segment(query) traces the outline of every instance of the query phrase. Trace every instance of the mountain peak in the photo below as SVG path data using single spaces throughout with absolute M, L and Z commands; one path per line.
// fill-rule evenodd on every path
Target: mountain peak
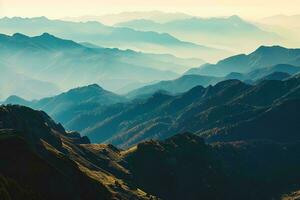
M 32 37 L 35 38 L 36 38 L 44 40 L 49 40 L 54 41 L 52 40 L 61 41 L 70 41 L 68 40 L 64 40 L 53 35 L 49 33 L 46 32 L 38 36 Z
M 229 19 L 239 21 L 243 21 L 242 18 L 237 15 L 233 15 L 228 18 Z
M 46 32 L 41 35 L 40 36 L 40 37 L 47 38 L 57 38 L 55 36 L 50 34 Z
M 271 46 L 267 46 L 263 45 L 261 46 L 253 53 L 258 52 L 264 52 L 272 50 L 285 50 L 287 49 L 283 47 L 278 45 Z
M 28 39 L 29 37 L 21 33 L 14 33 L 12 36 L 13 38 L 18 39 Z
M 93 91 L 100 92 L 104 92 L 105 90 L 97 84 L 90 84 L 92 85 L 83 86 L 72 89 L 66 92 L 67 93 L 74 93 L 81 92 L 79 93 L 84 92 L 89 92 Z
M 41 17 L 35 17 L 31 19 L 38 20 L 48 20 L 48 18 L 44 16 L 39 16 Z
M 8 101 L 15 100 L 19 100 L 26 101 L 26 100 L 16 95 L 12 95 L 10 96 L 5 100 Z
M 96 84 L 91 84 L 85 87 L 90 88 L 101 90 L 104 90 L 102 87 L 95 83 Z
M 41 35 L 32 37 L 30 38 L 37 42 L 43 45 L 47 45 L 48 47 L 63 48 L 79 48 L 83 47 L 83 46 L 71 40 L 67 40 L 59 38 L 49 33 L 46 32 Z

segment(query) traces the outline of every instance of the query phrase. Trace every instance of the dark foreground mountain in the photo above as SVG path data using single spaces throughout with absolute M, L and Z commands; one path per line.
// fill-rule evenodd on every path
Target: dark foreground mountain
M 206 145 L 202 139 L 192 134 L 181 134 L 162 142 L 152 141 L 142 143 L 124 153 L 125 158 L 127 161 L 136 183 L 143 186 L 146 191 L 153 192 L 165 199 L 172 199 L 176 200 L 185 199 L 191 200 L 204 199 L 280 199 L 282 193 L 289 191 L 292 188 L 299 188 L 299 180 L 300 174 L 296 166 L 300 166 L 300 160 L 297 155 L 300 151 L 299 145 L 299 141 L 290 140 L 285 143 L 279 143 L 268 140 L 262 140 L 242 141 L 230 143 L 217 143 L 210 145 Z
M 300 149 L 299 141 L 289 137 L 283 143 L 272 140 L 257 140 L 226 143 L 205 144 L 204 140 L 196 135 L 187 133 L 174 136 L 164 141 L 150 141 L 141 143 L 127 150 L 121 150 L 111 145 L 90 144 L 88 139 L 75 132 L 66 132 L 62 126 L 53 122 L 45 113 L 20 106 L 0 106 L 0 156 L 1 160 L 0 165 L 0 199 L 87 199 L 122 200 L 154 200 L 160 198 L 166 200 L 228 199 L 280 199 L 282 195 L 300 188 L 299 174 L 300 161 L 299 157 Z
M 124 177 L 128 177 L 128 172 L 118 164 L 108 158 L 105 153 L 101 152 L 95 153 L 89 147 L 89 140 L 85 137 L 81 137 L 77 132 L 66 132 L 62 126 L 53 122 L 44 112 L 35 111 L 26 107 L 16 106 L 0 106 L 0 155 L 1 159 L 0 168 L 1 177 L 0 184 L 0 195 L 1 199 L 80 199 L 142 199 L 156 199 L 147 195 L 132 184 L 126 184 L 115 176 Z M 106 153 L 117 151 L 108 145 Z M 103 149 L 107 147 L 99 145 L 94 148 Z

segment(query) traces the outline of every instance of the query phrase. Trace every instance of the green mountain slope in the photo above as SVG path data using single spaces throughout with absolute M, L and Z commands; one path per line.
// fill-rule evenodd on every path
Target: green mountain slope
M 88 109 L 93 109 L 93 107 L 99 107 L 118 103 L 127 101 L 126 98 L 105 90 L 98 85 L 95 84 L 73 89 L 55 96 L 38 100 L 31 101 L 27 101 L 18 97 L 14 96 L 9 97 L 3 104 L 18 104 L 28 106 L 37 109 L 42 110 L 46 112 L 62 123 L 64 123 L 66 119 L 71 118 L 75 116 L 83 110 Z
M 94 142 L 107 142 L 112 143 L 121 147 L 127 147 L 148 139 L 163 139 L 169 137 L 175 133 L 189 131 L 200 134 L 206 131 L 214 133 L 220 129 L 229 127 L 241 122 L 257 118 L 277 104 L 286 100 L 299 98 L 299 78 L 295 77 L 284 81 L 263 81 L 255 85 L 248 85 L 236 80 L 228 80 L 206 88 L 198 86 L 185 93 L 173 96 L 162 93 L 156 93 L 150 98 L 117 105 L 110 106 L 89 111 L 88 109 L 66 123 L 67 128 L 80 130 Z M 282 123 L 283 127 L 287 128 L 288 120 L 286 124 Z M 264 130 L 268 129 L 268 125 Z

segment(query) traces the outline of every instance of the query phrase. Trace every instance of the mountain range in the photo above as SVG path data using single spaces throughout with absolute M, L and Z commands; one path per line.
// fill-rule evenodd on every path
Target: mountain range
M 36 111 L 26 107 L 8 105 L 10 106 L 0 106 L 0 143 L 1 173 L 0 177 L 1 199 L 72 199 L 85 200 L 89 199 L 148 200 L 178 200 L 184 198 L 191 200 L 204 199 L 280 199 L 300 187 L 298 170 L 300 166 L 299 153 L 299 134 L 285 134 L 269 140 L 262 139 L 260 135 L 253 135 L 253 139 L 233 142 L 220 142 L 208 144 L 200 137 L 191 133 L 184 133 L 176 135 L 163 141 L 150 141 L 144 142 L 125 150 L 118 149 L 112 145 L 98 144 L 91 144 L 86 137 L 81 137 L 79 133 L 66 131 L 60 124 L 56 124 L 48 115 L 41 111 Z M 266 120 L 279 115 L 293 107 L 299 108 L 299 100 L 286 102 L 271 114 L 262 117 Z M 296 125 L 293 121 L 288 125 Z M 46 180 L 48 184 L 41 184 Z M 279 142 L 282 138 L 285 142 Z M 296 110 L 292 113 L 297 115 Z
M 14 73 L 20 74 L 25 77 L 52 83 L 62 90 L 68 89 L 83 85 L 98 83 L 111 90 L 116 90 L 130 84 L 138 82 L 146 83 L 158 80 L 174 78 L 178 76 L 176 72 L 180 73 L 188 69 L 188 66 L 196 66 L 202 60 L 194 59 L 181 59 L 170 55 L 150 54 L 146 54 L 129 50 L 124 51 L 117 49 L 95 48 L 89 48 L 70 40 L 61 39 L 47 33 L 38 36 L 30 37 L 18 33 L 11 36 L 5 35 L 0 35 L 0 44 L 1 68 L 7 68 Z M 5 78 L 11 77 L 7 72 Z M 31 99 L 39 96 L 33 95 Z M 21 96 L 27 98 L 28 96 Z M 13 94 L 13 91 L 9 91 Z M 20 95 L 20 93 L 15 94 Z
M 218 77 L 195 75 L 185 75 L 177 79 L 161 82 L 141 88 L 139 92 L 148 91 L 142 98 L 128 98 L 108 91 L 95 84 L 73 89 L 52 97 L 29 101 L 16 96 L 9 97 L 0 108 L 0 199 L 65 199 L 150 200 L 247 199 L 285 199 L 296 195 L 300 187 L 299 174 L 300 161 L 299 134 L 300 84 L 299 67 L 289 64 L 279 64 L 283 60 L 279 59 L 264 67 L 254 67 L 252 71 L 245 73 L 230 72 L 226 77 Z M 288 60 L 296 60 L 298 54 L 290 52 Z M 77 48 L 79 44 L 69 41 L 70 48 Z M 61 45 L 52 42 L 46 46 L 56 48 Z M 260 63 L 266 63 L 261 58 Z M 46 112 L 54 118 L 49 117 Z
M 188 131 L 197 133 L 201 136 L 202 132 L 210 131 L 214 134 L 214 129 L 218 130 L 231 124 L 235 124 L 243 122 L 259 116 L 276 106 L 278 102 L 282 102 L 286 99 L 292 99 L 298 97 L 299 78 L 292 78 L 285 81 L 263 81 L 254 86 L 248 85 L 236 80 L 230 80 L 218 83 L 217 85 L 205 88 L 198 86 L 183 94 L 172 96 L 162 93 L 157 93 L 148 99 L 124 105 L 116 105 L 102 109 L 97 112 L 93 111 L 83 113 L 70 121 L 65 125 L 70 129 L 80 130 L 94 142 L 107 142 L 122 147 L 126 147 L 134 145 L 144 140 L 155 139 L 163 139 L 169 137 L 175 133 Z M 100 119 L 96 122 L 91 122 L 91 119 Z M 267 124 L 264 130 L 268 130 Z M 282 128 L 289 128 L 286 125 Z M 293 130 L 291 126 L 289 130 Z
M 210 76 L 198 75 L 197 72 L 198 69 L 193 69 L 187 72 L 187 74 L 173 80 L 163 81 L 156 83 L 147 85 L 133 90 L 129 92 L 126 96 L 131 99 L 134 98 L 148 97 L 159 91 L 164 91 L 170 94 L 177 94 L 185 92 L 191 89 L 196 86 L 200 85 L 206 87 L 210 85 L 214 85 L 219 82 L 226 80 L 233 79 L 237 79 L 245 82 L 250 84 L 254 84 L 259 81 L 268 80 L 283 80 L 288 78 L 300 72 L 300 68 L 292 65 L 286 64 L 280 64 L 272 66 L 254 70 L 248 73 L 244 73 L 230 72 L 227 76 L 221 77 Z
M 205 137 L 208 141 L 215 141 L 213 137 L 220 138 L 224 131 L 228 137 L 228 128 L 239 125 L 243 126 L 245 122 L 253 120 L 256 128 L 263 118 L 262 116 L 267 115 L 277 109 L 283 109 L 282 113 L 288 113 L 292 111 L 285 110 L 286 100 L 291 106 L 293 110 L 293 99 L 298 99 L 299 81 L 299 75 L 285 77 L 284 79 L 272 78 L 273 73 L 265 77 L 260 79 L 254 85 L 250 85 L 237 80 L 230 80 L 222 81 L 213 86 L 204 87 L 197 86 L 186 92 L 171 95 L 167 93 L 159 91 L 146 97 L 139 99 L 129 100 L 123 97 L 116 95 L 104 90 L 96 85 L 92 85 L 82 88 L 78 88 L 57 96 L 36 101 L 30 102 L 15 97 L 7 99 L 3 104 L 20 104 L 32 107 L 32 108 L 45 110 L 58 121 L 65 125 L 70 130 L 76 130 L 81 132 L 90 138 L 92 142 L 101 143 L 111 143 L 119 147 L 125 148 L 133 146 L 140 142 L 151 139 L 164 139 L 169 137 L 176 133 L 185 132 L 189 131 Z M 286 116 L 287 123 L 277 123 L 282 128 L 276 128 L 281 131 L 287 127 L 294 117 L 297 122 L 297 117 L 291 115 L 291 118 Z M 267 134 L 274 129 L 270 127 L 272 123 L 269 124 L 265 123 L 260 130 L 255 131 Z M 291 134 L 298 129 L 290 125 L 289 129 Z
M 56 120 L 64 125 L 69 130 L 76 130 L 89 137 L 92 142 L 102 142 L 111 143 L 120 147 L 129 147 L 145 140 L 152 139 L 165 139 L 175 133 L 188 131 L 200 134 L 207 131 L 215 132 L 212 128 L 225 128 L 231 123 L 237 123 L 263 113 L 278 101 L 283 102 L 280 98 L 286 99 L 284 96 L 297 95 L 299 67 L 288 64 L 277 64 L 287 62 L 293 63 L 298 60 L 298 49 L 286 49 L 282 47 L 261 47 L 250 55 L 246 56 L 240 63 L 253 70 L 247 73 L 232 72 L 223 77 L 219 77 L 196 75 L 185 75 L 175 80 L 165 81 L 142 87 L 123 96 L 107 91 L 95 84 L 74 89 L 57 96 L 33 101 L 28 101 L 14 96 L 7 99 L 3 104 L 19 104 L 46 111 Z M 237 63 L 234 57 L 221 62 L 230 66 Z M 271 61 L 262 58 L 262 56 L 273 56 L 277 57 Z M 216 68 L 222 68 L 217 63 Z M 211 134 L 206 134 L 208 139 Z
M 32 36 L 39 35 L 46 32 L 62 38 L 67 38 L 79 42 L 87 42 L 104 47 L 114 48 L 129 49 L 151 53 L 155 53 L 172 54 L 179 57 L 183 57 L 187 58 L 194 57 L 210 61 L 214 59 L 214 61 L 232 54 L 228 51 L 209 47 L 178 39 L 167 33 L 159 33 L 152 31 L 138 31 L 133 29 L 107 26 L 98 22 L 93 21 L 89 22 L 74 22 L 58 20 L 51 20 L 45 17 L 29 18 L 23 18 L 17 17 L 9 18 L 5 17 L 5 18 L 0 19 L 0 32 L 7 34 L 21 33 Z M 154 48 L 156 52 L 152 52 Z
M 261 46 L 253 52 L 247 55 L 245 54 L 241 54 L 227 58 L 218 62 L 217 64 L 205 64 L 197 68 L 191 69 L 186 72 L 186 74 L 195 74 L 213 76 L 225 76 L 233 72 L 244 73 L 248 73 L 254 70 L 270 67 L 280 64 L 287 64 L 296 66 L 300 66 L 300 49 L 291 49 L 279 46 Z
M 11 96 L 4 101 L 3 104 L 15 104 L 27 106 L 37 109 L 42 110 L 46 112 L 58 121 L 62 123 L 66 123 L 66 119 L 72 118 L 76 116 L 86 109 L 92 109 L 96 107 L 100 107 L 119 103 L 128 101 L 125 97 L 121 96 L 105 90 L 98 85 L 94 84 L 78 88 L 72 89 L 68 91 L 52 97 L 45 98 L 38 100 L 29 101 L 21 98 L 17 96 Z
M 255 22 L 250 22 L 237 16 L 208 18 L 202 18 L 180 13 L 168 13 L 156 11 L 146 11 L 61 19 L 8 17 L 0 18 L 0 200 L 184 200 L 241 200 L 297 200 L 300 196 L 300 51 L 297 47 L 297 20 L 299 16 L 275 16 Z M 241 53 L 231 57 L 233 51 Z
M 247 52 L 261 45 L 268 45 L 280 42 L 282 38 L 278 34 L 266 31 L 252 23 L 242 19 L 238 16 L 234 15 L 229 17 L 218 17 L 208 18 L 192 17 L 181 19 L 174 19 L 174 20 L 162 23 L 157 22 L 147 19 L 140 18 L 129 21 L 116 24 L 117 27 L 126 27 L 144 31 L 152 31 L 169 33 L 179 38 L 196 43 L 208 45 L 226 49 L 236 52 Z
M 93 21 L 97 21 L 103 23 L 103 24 L 112 25 L 119 23 L 137 19 L 145 19 L 152 20 L 156 22 L 161 22 L 161 23 L 175 20 L 182 19 L 190 18 L 193 16 L 183 13 L 178 13 L 180 12 L 173 13 L 157 11 L 137 11 L 133 12 L 124 12 L 113 14 L 109 14 L 98 16 L 91 16 L 69 17 L 63 18 L 63 20 L 72 21 L 82 22 Z

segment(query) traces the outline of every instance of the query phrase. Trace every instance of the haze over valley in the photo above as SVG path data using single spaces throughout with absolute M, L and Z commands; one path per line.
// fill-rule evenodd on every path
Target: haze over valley
M 75 1 L 71 4 L 65 2 L 28 0 L 27 4 L 14 0 L 0 0 L 0 200 L 50 199 L 105 200 L 195 200 L 203 199 L 232 200 L 244 199 L 249 200 L 297 200 L 300 196 L 300 63 L 299 12 L 300 2 L 293 0 L 288 3 L 265 1 L 215 1 L 199 0 L 152 2 L 131 0 L 93 1 Z

